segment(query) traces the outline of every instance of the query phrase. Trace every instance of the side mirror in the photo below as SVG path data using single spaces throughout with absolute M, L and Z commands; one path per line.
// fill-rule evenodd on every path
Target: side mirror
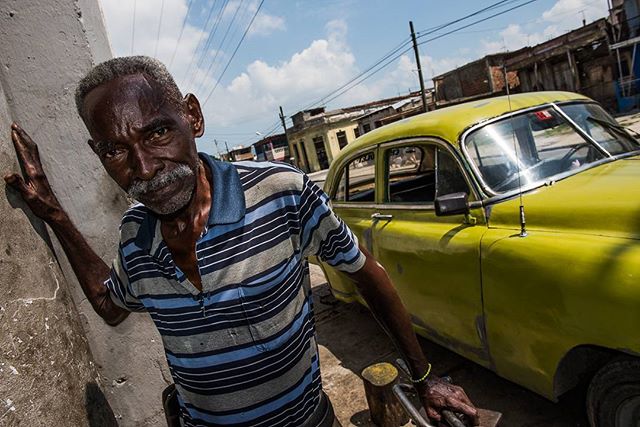
M 435 201 L 435 211 L 437 216 L 448 216 L 452 215 L 465 214 L 469 213 L 468 194 L 464 192 L 459 192 L 437 197 Z

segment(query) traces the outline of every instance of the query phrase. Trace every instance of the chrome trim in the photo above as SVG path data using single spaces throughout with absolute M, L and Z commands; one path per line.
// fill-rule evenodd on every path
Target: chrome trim
M 465 160 L 473 172 L 473 174 L 480 183 L 482 189 L 488 197 L 484 199 L 487 202 L 495 200 L 503 200 L 527 191 L 547 185 L 554 182 L 576 174 L 595 166 L 615 160 L 621 155 L 612 156 L 605 150 L 596 143 L 596 147 L 601 149 L 609 155 L 603 159 L 589 164 L 588 167 L 577 169 L 560 174 L 553 175 L 544 180 L 540 180 L 510 191 L 503 193 L 497 193 L 490 188 L 484 180 L 477 166 L 472 160 L 466 146 L 466 140 L 469 134 L 485 126 L 519 115 L 547 107 L 551 107 L 556 111 L 564 104 L 586 103 L 600 105 L 593 101 L 576 99 L 564 101 L 558 103 L 552 102 L 510 112 L 501 115 L 476 124 L 465 130 L 459 138 L 458 144 Z M 573 121 L 569 119 L 569 124 L 573 127 L 581 128 Z M 586 139 L 586 142 L 592 142 L 592 139 Z M 563 119 L 567 114 L 562 112 Z M 579 134 L 584 137 L 581 132 L 579 130 Z
M 378 212 L 375 213 L 371 215 L 371 219 L 374 221 L 390 221 L 393 219 L 393 215 L 387 214 L 382 214 Z
M 432 144 L 445 149 L 452 155 L 458 166 L 471 192 L 474 199 L 481 200 L 481 193 L 477 184 L 473 178 L 473 174 L 468 173 L 465 163 L 461 160 L 461 156 L 453 146 L 452 144 L 440 138 L 429 136 L 416 136 L 380 143 L 378 146 L 379 149 L 384 150 L 398 146 L 406 145 L 408 143 L 432 143 Z M 433 207 L 433 202 L 429 204 Z
M 601 153 L 608 157 L 612 157 L 610 153 L 603 147 L 591 136 L 583 129 L 555 103 L 551 103 L 555 110 L 559 112 L 575 129 L 578 133 L 596 146 L 596 148 L 600 149 Z

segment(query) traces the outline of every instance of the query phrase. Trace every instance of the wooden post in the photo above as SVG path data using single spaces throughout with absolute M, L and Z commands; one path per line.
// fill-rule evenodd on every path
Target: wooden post
M 389 363 L 380 363 L 369 366 L 363 370 L 361 375 L 363 379 L 366 398 L 369 408 L 372 421 L 380 427 L 397 427 L 406 424 L 409 420 L 408 416 L 393 393 L 392 388 L 398 381 L 398 372 L 396 368 Z

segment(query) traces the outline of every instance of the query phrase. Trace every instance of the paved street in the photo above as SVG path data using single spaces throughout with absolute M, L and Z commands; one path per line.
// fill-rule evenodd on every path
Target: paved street
M 373 426 L 369 418 L 363 387 L 359 374 L 366 366 L 382 361 L 393 361 L 398 357 L 390 342 L 369 313 L 367 309 L 357 304 L 346 304 L 338 301 L 332 296 L 324 275 L 319 267 L 312 265 L 311 272 L 317 329 L 324 388 L 334 404 L 337 415 L 343 426 Z M 456 383 L 463 386 L 472 400 L 480 407 L 503 412 L 502 426 L 517 427 L 535 427 L 586 426 L 587 422 L 580 417 L 581 408 L 575 399 L 556 404 L 499 377 L 493 373 L 427 340 L 421 339 L 421 343 L 434 368 L 434 372 L 439 375 L 449 374 Z

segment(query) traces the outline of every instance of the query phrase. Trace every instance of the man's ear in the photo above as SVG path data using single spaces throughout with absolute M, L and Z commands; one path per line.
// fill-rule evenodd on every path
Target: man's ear
M 204 120 L 200 104 L 198 100 L 194 94 L 188 93 L 184 98 L 184 103 L 187 110 L 187 118 L 190 124 L 194 137 L 201 137 L 204 133 Z

